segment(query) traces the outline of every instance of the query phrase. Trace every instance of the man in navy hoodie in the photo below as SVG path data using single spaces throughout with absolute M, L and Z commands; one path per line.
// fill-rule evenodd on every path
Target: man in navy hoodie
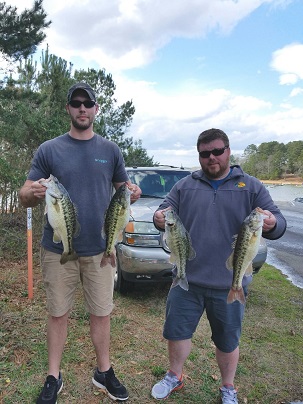
M 187 261 L 186 272 L 189 288 L 188 292 L 180 287 L 171 288 L 167 298 L 166 317 L 163 333 L 164 338 L 168 340 L 168 348 L 170 367 L 164 378 L 152 387 L 152 396 L 157 399 L 164 399 L 171 393 L 183 387 L 183 365 L 191 350 L 191 339 L 205 309 L 211 328 L 213 341 L 216 347 L 216 358 L 221 374 L 221 384 L 220 391 L 223 404 L 237 403 L 237 391 L 233 384 L 239 357 L 239 342 L 245 306 L 238 301 L 228 304 L 227 298 L 232 282 L 232 272 L 226 269 L 226 260 L 231 253 L 233 236 L 238 233 L 244 219 L 257 207 L 263 209 L 265 216 L 262 229 L 262 237 L 272 240 L 280 238 L 286 230 L 286 221 L 265 187 L 259 180 L 247 174 L 237 165 L 230 166 L 230 150 L 228 137 L 222 130 L 213 128 L 203 132 L 198 136 L 197 147 L 201 168 L 178 182 L 172 189 L 154 215 L 154 223 L 158 229 L 163 230 L 165 226 L 164 210 L 170 206 L 175 210 L 190 235 L 196 255 L 195 259 Z M 244 276 L 242 285 L 246 296 L 248 284 L 252 281 L 252 275 Z

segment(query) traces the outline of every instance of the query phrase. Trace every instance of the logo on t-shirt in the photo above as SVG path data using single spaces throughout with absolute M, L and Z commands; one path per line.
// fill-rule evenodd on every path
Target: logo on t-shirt
M 102 163 L 107 163 L 108 161 L 104 159 L 101 159 L 95 158 L 95 162 Z

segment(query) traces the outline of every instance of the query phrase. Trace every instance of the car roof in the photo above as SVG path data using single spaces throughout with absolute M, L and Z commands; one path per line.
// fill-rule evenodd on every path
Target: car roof
M 148 167 L 144 166 L 140 167 L 138 166 L 126 167 L 126 170 L 155 170 L 170 170 L 181 171 L 179 170 L 191 172 L 191 170 L 183 167 L 178 167 L 167 165 L 158 165 L 156 166 L 152 166 Z

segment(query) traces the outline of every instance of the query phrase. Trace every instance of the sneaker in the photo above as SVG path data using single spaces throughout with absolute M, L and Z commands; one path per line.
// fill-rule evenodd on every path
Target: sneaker
M 119 381 L 116 377 L 112 366 L 108 371 L 104 372 L 99 372 L 98 367 L 95 371 L 92 380 L 93 384 L 99 388 L 105 390 L 110 398 L 114 400 L 118 400 L 123 401 L 128 399 L 128 393 L 126 389 Z
M 238 404 L 237 395 L 237 391 L 234 387 L 234 386 L 229 385 L 229 386 L 226 385 L 220 388 L 222 403 L 223 404 Z
M 57 380 L 54 376 L 50 375 L 47 376 L 43 389 L 36 402 L 36 404 L 56 404 L 57 402 L 57 396 L 61 391 L 63 387 L 63 383 L 61 375 L 61 373 L 59 373 L 59 377 Z
M 177 377 L 175 373 L 171 371 L 168 371 L 165 376 L 161 381 L 157 383 L 153 386 L 151 394 L 154 398 L 159 400 L 167 398 L 171 393 L 184 387 L 183 376 L 182 375 L 181 380 Z

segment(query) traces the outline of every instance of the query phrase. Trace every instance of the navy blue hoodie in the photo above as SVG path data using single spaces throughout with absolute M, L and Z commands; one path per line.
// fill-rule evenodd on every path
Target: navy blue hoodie
M 278 208 L 274 203 L 267 189 L 258 179 L 247 174 L 238 166 L 232 166 L 231 173 L 215 190 L 201 169 L 180 180 L 172 189 L 158 209 L 163 209 L 169 206 L 174 208 L 191 237 L 193 246 L 196 252 L 196 258 L 187 262 L 186 272 L 189 283 L 195 284 L 205 287 L 223 289 L 229 289 L 232 282 L 232 272 L 226 268 L 226 261 L 232 251 L 232 244 L 245 218 L 257 207 L 268 210 L 275 215 L 277 222 L 275 227 L 269 232 L 261 234 L 265 238 L 273 240 L 281 237 L 286 229 L 286 220 Z M 244 276 L 243 287 L 251 282 L 252 276 Z

